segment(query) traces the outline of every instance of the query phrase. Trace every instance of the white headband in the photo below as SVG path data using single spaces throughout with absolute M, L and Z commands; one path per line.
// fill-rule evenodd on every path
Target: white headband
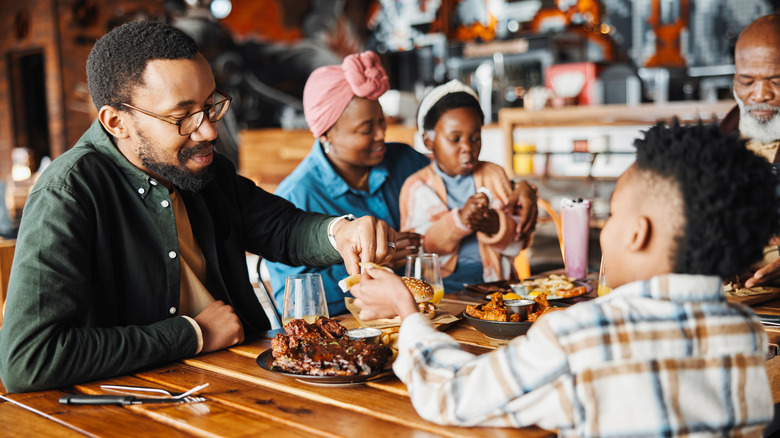
M 452 80 L 447 83 L 439 86 L 430 91 L 423 99 L 419 107 L 417 118 L 417 122 L 418 132 L 422 134 L 424 118 L 433 106 L 445 96 L 452 93 L 464 92 L 469 94 L 479 101 L 478 94 L 470 87 L 457 80 Z

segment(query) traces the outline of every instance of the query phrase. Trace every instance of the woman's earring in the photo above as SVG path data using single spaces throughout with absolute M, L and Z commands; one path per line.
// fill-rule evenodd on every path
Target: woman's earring
M 327 141 L 323 143 L 323 149 L 325 154 L 329 154 L 331 146 L 331 142 Z

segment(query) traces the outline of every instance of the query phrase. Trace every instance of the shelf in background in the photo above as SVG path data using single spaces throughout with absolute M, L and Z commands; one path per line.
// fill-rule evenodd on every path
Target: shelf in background
M 617 105 L 587 106 L 576 106 L 536 111 L 530 111 L 520 108 L 504 108 L 499 111 L 498 124 L 504 135 L 506 160 L 504 165 L 509 176 L 515 175 L 513 167 L 514 147 L 514 134 L 516 129 L 529 128 L 562 127 L 608 127 L 631 126 L 648 127 L 658 121 L 669 121 L 676 117 L 683 123 L 691 123 L 700 120 L 707 122 L 722 119 L 730 109 L 736 105 L 733 100 L 716 102 L 673 102 L 662 104 L 644 104 L 635 106 Z M 569 154 L 574 152 L 551 152 L 550 155 Z M 629 151 L 608 151 L 612 153 L 633 153 Z M 549 152 L 534 152 L 534 154 L 545 154 Z

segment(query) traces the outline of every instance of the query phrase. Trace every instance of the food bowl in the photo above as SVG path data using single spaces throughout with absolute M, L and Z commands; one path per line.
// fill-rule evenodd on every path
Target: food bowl
M 513 292 L 518 295 L 521 296 L 528 296 L 528 295 L 530 291 L 529 287 L 527 285 L 518 283 L 519 284 L 511 284 L 510 286 Z
M 382 330 L 376 328 L 364 327 L 350 329 L 346 333 L 346 337 L 351 340 L 360 341 L 371 344 L 378 344 L 380 343 L 383 332 Z
M 526 333 L 532 324 L 532 322 L 525 321 L 521 322 L 503 322 L 478 319 L 470 316 L 463 311 L 463 316 L 474 328 L 489 338 L 504 340 L 509 340 Z
M 520 321 L 527 321 L 529 314 L 533 312 L 536 302 L 532 300 L 522 299 L 514 299 L 512 300 L 503 300 L 504 304 L 508 310 L 512 314 L 520 314 Z

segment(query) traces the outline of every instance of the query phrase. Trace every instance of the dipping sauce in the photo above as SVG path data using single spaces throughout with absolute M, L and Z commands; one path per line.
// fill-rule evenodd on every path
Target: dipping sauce
M 375 328 L 363 327 L 351 329 L 346 332 L 347 338 L 352 340 L 361 341 L 372 344 L 376 344 L 380 343 L 382 334 L 383 334 L 382 330 Z

